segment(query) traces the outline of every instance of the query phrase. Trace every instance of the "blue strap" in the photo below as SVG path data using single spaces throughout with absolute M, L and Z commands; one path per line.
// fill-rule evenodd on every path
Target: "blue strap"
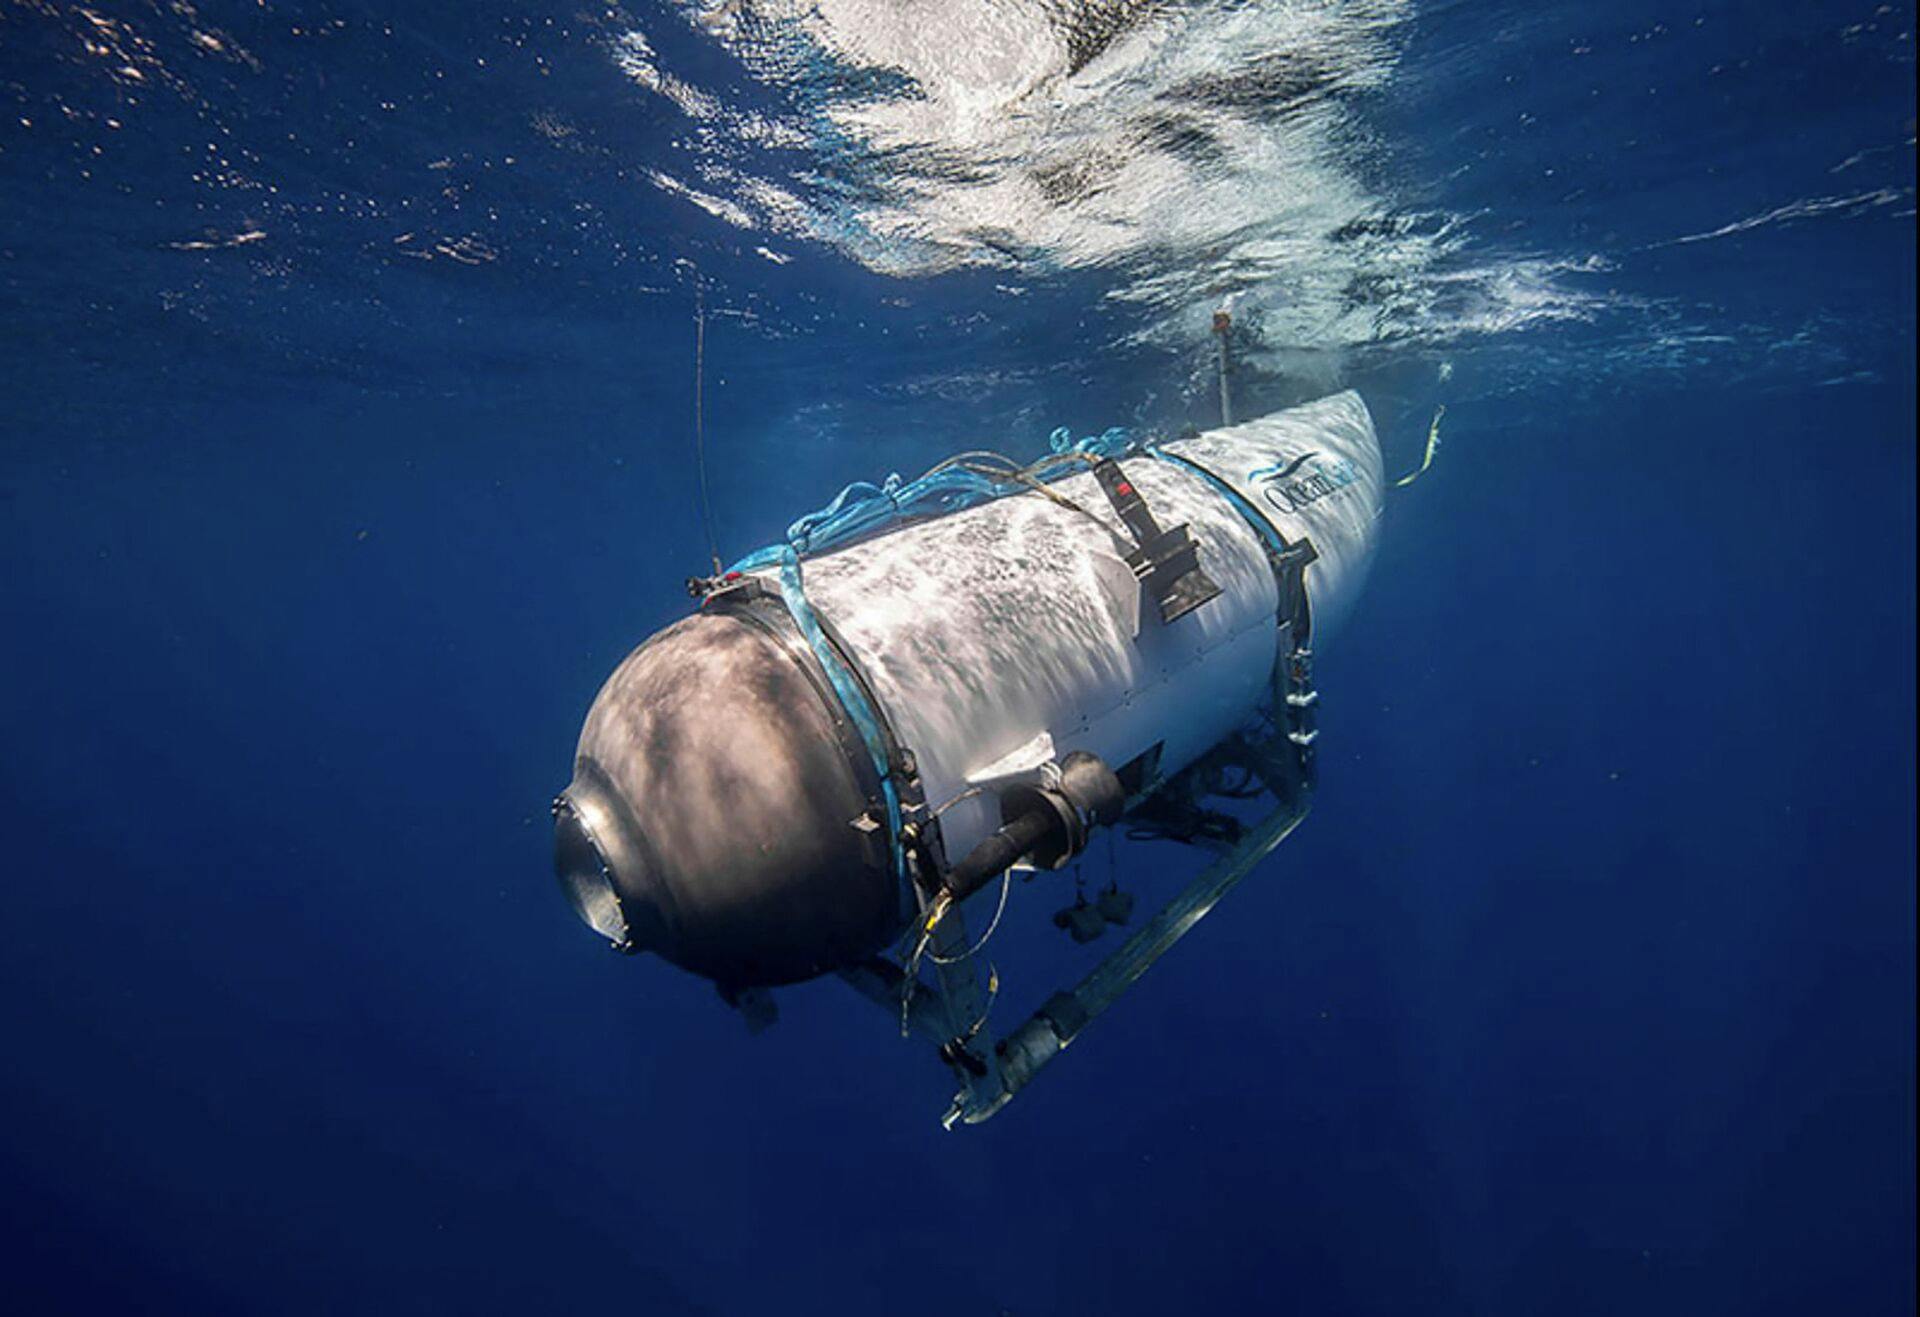
M 894 871 L 900 882 L 908 882 L 906 858 L 900 838 L 902 822 L 900 802 L 889 755 L 887 734 L 861 687 L 826 636 L 806 596 L 798 554 L 790 546 L 777 546 L 780 588 L 785 605 L 825 673 L 849 718 L 853 721 L 878 776 L 887 814 L 887 832 Z
M 1290 547 L 1279 532 L 1265 516 L 1225 480 L 1203 466 L 1179 455 L 1149 445 L 1146 451 L 1159 460 L 1178 466 L 1200 476 L 1224 496 L 1276 556 L 1286 553 Z

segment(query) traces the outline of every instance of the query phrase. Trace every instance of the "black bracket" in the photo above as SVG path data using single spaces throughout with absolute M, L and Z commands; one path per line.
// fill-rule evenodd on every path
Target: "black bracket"
M 1313 681 L 1311 635 L 1311 608 L 1305 584 L 1305 569 L 1320 556 L 1312 542 L 1304 538 L 1287 544 L 1283 551 L 1270 554 L 1279 587 L 1278 617 L 1282 638 L 1281 653 L 1275 670 L 1273 695 L 1276 724 L 1292 748 L 1299 784 L 1309 790 L 1315 785 L 1318 694 Z
M 1217 597 L 1222 591 L 1199 567 L 1197 547 L 1186 524 L 1162 531 L 1143 498 L 1116 461 L 1104 457 L 1096 462 L 1092 471 L 1137 546 L 1126 558 L 1135 575 L 1154 596 L 1163 624 L 1169 624 Z

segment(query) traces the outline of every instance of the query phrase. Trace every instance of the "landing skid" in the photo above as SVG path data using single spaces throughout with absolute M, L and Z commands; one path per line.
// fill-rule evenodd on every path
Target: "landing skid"
M 961 1083 L 942 1124 L 979 1124 L 998 1112 L 1184 936 L 1292 832 L 1308 814 L 1310 794 L 1292 758 L 1267 754 L 1241 741 L 1225 753 L 1247 769 L 1277 797 L 1279 806 L 1253 827 L 1242 829 L 1228 816 L 1199 811 L 1208 818 L 1230 824 L 1239 836 L 1227 841 L 1218 826 L 1193 841 L 1220 852 L 1218 858 L 1072 988 L 1052 994 L 1025 1022 L 997 1042 L 986 1016 L 995 985 L 982 985 L 960 909 L 952 909 L 935 929 L 930 946 L 933 980 L 917 976 L 910 986 L 901 964 L 879 957 L 842 972 L 842 977 L 867 997 L 901 1017 L 906 1031 L 931 1043 Z M 1148 819 L 1167 812 L 1166 801 L 1149 798 L 1134 816 Z M 1193 817 L 1194 802 L 1170 791 L 1180 817 Z
M 1273 555 L 1276 572 L 1291 584 L 1280 630 L 1282 660 L 1275 666 L 1267 735 L 1234 737 L 1176 776 L 1143 785 L 1122 819 L 1154 836 L 1188 842 L 1218 852 L 1218 858 L 1072 988 L 1055 993 L 1005 1038 L 996 1042 L 988 1017 L 999 984 L 992 977 L 983 985 L 961 910 L 954 904 L 932 929 L 925 954 L 905 966 L 880 956 L 841 972 L 851 985 L 898 1017 L 904 1033 L 930 1041 L 961 1084 L 942 1125 L 979 1124 L 998 1112 L 1184 936 L 1295 829 L 1308 813 L 1315 778 L 1317 693 L 1312 682 L 1312 652 L 1306 642 L 1305 607 L 1299 572 L 1315 555 L 1304 542 Z M 1274 809 L 1252 828 L 1202 803 L 1209 795 L 1244 801 L 1263 794 L 1275 801 Z M 922 959 L 933 966 L 931 983 L 917 972 Z

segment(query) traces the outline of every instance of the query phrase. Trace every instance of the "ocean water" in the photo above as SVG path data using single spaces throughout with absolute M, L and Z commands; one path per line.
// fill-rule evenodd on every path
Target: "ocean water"
M 1606 1314 L 1912 1313 L 1915 1306 L 1915 15 L 1912 3 L 1001 0 L 669 0 L 648 4 L 0 2 L 0 1184 L 9 1312 L 850 1314 L 1343 1313 Z M 1354 386 L 1374 408 L 1391 474 L 1415 471 L 1442 406 L 1434 465 L 1388 499 L 1380 554 L 1354 620 L 1321 659 L 1321 790 L 1304 827 L 1008 1110 L 982 1127 L 945 1133 L 946 1070 L 836 981 L 779 992 L 780 1023 L 754 1038 L 706 985 L 654 959 L 609 956 L 554 889 L 547 812 L 593 692 L 630 646 L 687 611 L 683 578 L 767 542 L 850 480 L 914 472 L 963 447 L 1036 455 L 1055 426 L 1165 433 L 1218 420 L 1211 314 L 1226 307 L 1242 415 Z M 995 955 L 1008 1025 L 1086 962 L 1047 922 L 1073 879 L 1017 885 Z M 1130 844 L 1092 851 L 1086 877 L 1164 893 L 1193 865 L 1175 846 Z M 701 517 L 694 440 L 697 314 L 711 526 Z

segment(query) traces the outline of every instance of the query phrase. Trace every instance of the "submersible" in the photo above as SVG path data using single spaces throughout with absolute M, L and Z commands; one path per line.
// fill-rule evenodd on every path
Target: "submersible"
M 579 740 L 572 781 L 555 803 L 557 875 L 580 917 L 621 951 L 648 952 L 715 982 L 729 1001 L 764 1019 L 765 989 L 838 972 L 933 1041 L 963 1086 L 948 1120 L 989 1116 L 1303 817 L 1314 778 L 1313 652 L 1349 612 L 1374 552 L 1383 491 L 1380 448 L 1365 403 L 1349 393 L 1161 444 L 1116 437 L 1067 445 L 1026 467 L 988 454 L 963 454 L 913 484 L 854 487 L 775 546 L 692 586 L 699 606 L 630 652 L 594 699 Z M 1219 861 L 1072 991 L 1055 994 L 1025 1025 L 994 1043 L 964 921 L 972 897 L 1015 867 L 1058 868 L 1122 817 L 1218 850 Z M 1273 796 L 1274 812 L 1255 828 L 1206 803 L 1226 764 Z

